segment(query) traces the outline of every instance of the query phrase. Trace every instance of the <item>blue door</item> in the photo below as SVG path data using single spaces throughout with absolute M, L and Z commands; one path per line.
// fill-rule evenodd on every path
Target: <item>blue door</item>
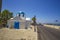
M 15 29 L 19 29 L 19 22 L 14 22 L 14 27 Z

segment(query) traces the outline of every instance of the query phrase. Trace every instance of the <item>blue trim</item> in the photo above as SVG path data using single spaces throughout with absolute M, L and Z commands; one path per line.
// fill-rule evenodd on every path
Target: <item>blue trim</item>
M 19 29 L 19 22 L 14 22 L 14 27 L 15 29 Z

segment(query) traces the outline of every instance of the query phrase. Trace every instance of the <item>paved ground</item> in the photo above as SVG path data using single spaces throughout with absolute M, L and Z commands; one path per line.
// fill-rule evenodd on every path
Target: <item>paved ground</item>
M 60 30 L 55 29 L 47 27 L 42 26 L 38 26 L 38 32 L 37 30 L 38 34 L 38 40 L 60 40 Z

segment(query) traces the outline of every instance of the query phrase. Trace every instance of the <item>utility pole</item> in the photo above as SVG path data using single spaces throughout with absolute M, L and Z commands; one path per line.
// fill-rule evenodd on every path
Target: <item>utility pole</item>
M 0 12 L 1 14 L 2 4 L 2 0 L 0 0 Z
M 1 19 L 1 14 L 2 4 L 2 0 L 0 0 L 0 23 L 2 22 Z M 1 26 L 2 25 L 0 25 L 0 26 Z

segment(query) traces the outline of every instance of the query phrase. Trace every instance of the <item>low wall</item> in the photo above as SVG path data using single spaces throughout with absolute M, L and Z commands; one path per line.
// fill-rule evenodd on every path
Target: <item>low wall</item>
M 60 26 L 52 25 L 43 25 L 47 27 L 54 28 L 60 30 Z

